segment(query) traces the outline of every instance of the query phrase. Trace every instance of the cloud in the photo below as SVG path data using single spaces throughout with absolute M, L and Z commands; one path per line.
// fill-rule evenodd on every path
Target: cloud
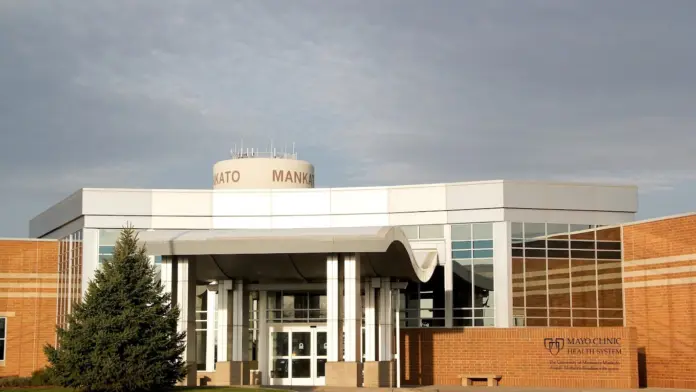
M 368 185 L 512 178 L 631 181 L 649 191 L 670 189 L 695 180 L 696 164 L 690 147 L 696 144 L 695 86 L 696 52 L 694 45 L 696 4 L 689 0 L 672 2 L 669 7 L 645 0 L 585 1 L 466 2 L 462 0 L 353 2 L 345 1 L 237 1 L 177 0 L 148 3 L 141 2 L 8 0 L 0 2 L 0 134 L 0 191 L 15 198 L 24 221 L 82 186 L 209 187 L 211 166 L 240 141 L 258 146 L 296 142 L 302 156 L 316 164 L 320 186 Z M 8 222 L 0 230 L 13 230 Z

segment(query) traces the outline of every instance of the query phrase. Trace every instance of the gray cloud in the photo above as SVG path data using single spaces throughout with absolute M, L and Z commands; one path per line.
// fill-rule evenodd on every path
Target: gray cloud
M 142 2 L 6 0 L 0 3 L 0 118 L 0 192 L 11 201 L 0 208 L 0 234 L 23 235 L 29 218 L 81 186 L 208 187 L 212 162 L 223 158 L 235 142 L 262 144 L 273 138 L 279 143 L 297 141 L 303 156 L 316 164 L 320 186 L 389 184 L 501 178 L 534 178 L 636 182 L 647 190 L 679 189 L 695 180 L 696 166 L 691 149 L 696 143 L 696 84 L 695 3 L 688 0 L 663 3 L 647 1 L 526 1 L 522 2 L 441 0 L 437 2 L 399 1 L 192 1 Z

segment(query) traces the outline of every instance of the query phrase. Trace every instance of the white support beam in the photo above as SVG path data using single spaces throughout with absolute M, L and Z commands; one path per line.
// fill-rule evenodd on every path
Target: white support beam
M 215 371 L 215 342 L 216 320 L 217 294 L 215 291 L 209 290 L 207 292 L 207 320 L 206 324 L 207 328 L 206 333 L 206 371 L 211 372 Z
M 328 348 L 327 357 L 327 361 L 331 362 L 335 362 L 339 361 L 340 357 L 341 328 L 340 327 L 341 289 L 339 261 L 337 254 L 329 254 L 327 258 L 326 266 L 327 270 L 327 344 Z
M 365 299 L 365 361 L 376 361 L 376 345 L 377 347 L 376 338 L 376 331 L 377 327 L 376 316 L 375 290 L 372 286 L 372 282 L 369 280 L 364 283 Z
M 362 346 L 362 319 L 360 265 L 360 254 L 344 254 L 344 329 L 345 341 L 344 362 L 361 362 Z
M 234 282 L 232 301 L 232 352 L 231 361 L 248 361 L 248 342 L 249 300 L 245 290 L 244 284 L 242 280 L 238 280 Z
M 223 280 L 218 282 L 217 305 L 217 313 L 216 317 L 217 327 L 217 346 L 218 344 L 217 362 L 228 362 L 231 356 L 231 347 L 230 343 L 231 339 L 232 319 L 232 313 L 230 308 L 232 300 L 231 297 L 231 292 L 233 285 L 231 280 Z
M 513 296 L 512 287 L 512 272 L 511 239 L 511 222 L 495 222 L 493 225 L 494 258 L 493 259 L 493 289 L 492 298 L 494 305 L 495 327 L 506 328 L 512 327 L 513 321 L 512 300 Z
M 381 283 L 381 286 L 379 290 L 379 341 L 378 345 L 379 349 L 379 361 L 391 361 L 393 358 L 393 349 L 394 327 L 392 322 L 393 316 L 392 296 L 391 283 L 389 278 L 384 278 Z
M 268 377 L 269 369 L 269 348 L 268 344 L 269 338 L 269 334 L 267 320 L 267 291 L 259 291 L 258 314 L 258 323 L 259 327 L 258 332 L 258 343 L 257 348 L 258 356 L 258 368 L 261 372 L 262 384 L 267 385 L 270 381 Z
M 186 381 L 186 386 L 196 386 L 196 381 L 195 372 L 197 367 L 196 356 L 196 333 L 195 310 L 196 283 L 195 268 L 186 257 L 175 256 L 173 259 L 172 270 L 175 274 L 171 281 L 176 283 L 172 288 L 180 313 L 179 321 L 177 330 L 180 332 L 186 332 L 186 345 L 183 357 L 187 364 L 188 370 Z

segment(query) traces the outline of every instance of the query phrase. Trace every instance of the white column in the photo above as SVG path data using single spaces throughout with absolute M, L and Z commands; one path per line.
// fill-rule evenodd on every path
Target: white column
M 399 313 L 400 303 L 400 292 L 397 288 L 397 290 L 393 290 L 393 302 L 395 310 L 394 315 L 395 325 L 396 343 L 395 341 L 396 348 L 395 352 L 396 364 L 396 387 L 400 389 L 400 380 L 401 374 L 400 367 L 401 361 L 400 338 L 400 317 Z
M 172 295 L 171 302 L 176 304 L 176 300 L 174 296 L 174 288 L 176 284 L 175 279 L 174 272 L 176 265 L 171 256 L 163 256 L 160 270 L 161 276 L 161 282 L 163 286 L 163 291 Z
M 267 320 L 267 291 L 259 291 L 258 314 L 258 343 L 257 347 L 258 369 L 260 370 L 262 379 L 262 384 L 266 385 L 270 382 L 268 376 L 269 370 L 269 351 L 268 342 L 269 334 Z
M 196 284 L 195 269 L 186 257 L 175 256 L 175 260 L 176 276 L 176 284 L 175 288 L 176 298 L 176 303 L 179 307 L 180 313 L 178 328 L 178 332 L 186 332 L 186 346 L 183 357 L 189 367 L 187 381 L 187 386 L 196 386 L 196 380 L 195 374 L 196 368 L 196 339 L 195 306 Z
M 392 321 L 393 313 L 391 283 L 389 278 L 383 278 L 379 290 L 379 361 L 391 361 L 393 357 L 393 344 L 394 330 Z
M 341 330 L 340 325 L 341 291 L 339 262 L 337 254 L 330 254 L 327 257 L 326 269 L 327 267 L 327 343 L 328 347 L 327 354 L 327 361 L 331 362 L 335 362 L 339 361 L 340 353 Z
M 493 296 L 495 320 L 495 326 L 503 328 L 512 327 L 513 320 L 512 301 L 513 296 L 512 287 L 512 264 L 510 236 L 511 230 L 511 226 L 510 222 L 495 222 L 493 225 L 494 256 L 493 261 L 493 281 L 494 289 Z
M 206 371 L 211 372 L 215 371 L 215 363 L 216 319 L 217 293 L 208 289 L 207 294 L 207 310 L 206 353 Z
M 452 328 L 453 324 L 453 269 L 451 233 L 451 225 L 444 225 L 445 249 L 444 280 L 445 300 L 445 328 Z
M 84 228 L 82 235 L 82 261 L 81 294 L 81 298 L 84 299 L 89 282 L 93 279 L 96 271 L 99 266 L 99 229 L 90 229 Z
M 249 302 L 244 288 L 244 284 L 242 280 L 238 280 L 234 282 L 233 292 L 232 319 L 233 323 L 232 330 L 232 356 L 231 361 L 248 361 L 248 322 L 249 316 L 248 309 Z
M 344 362 L 361 362 L 362 344 L 362 320 L 360 263 L 360 254 L 345 254 L 344 259 L 344 327 L 345 341 Z
M 365 299 L 365 361 L 376 361 L 376 317 L 375 290 L 372 286 L 371 281 L 368 280 L 364 283 Z
M 222 280 L 218 282 L 217 309 L 216 319 L 217 325 L 217 343 L 218 347 L 217 362 L 226 362 L 230 360 L 230 355 L 231 347 L 229 343 L 231 339 L 231 335 L 230 331 L 232 326 L 231 319 L 232 312 L 230 310 L 231 300 L 232 280 Z

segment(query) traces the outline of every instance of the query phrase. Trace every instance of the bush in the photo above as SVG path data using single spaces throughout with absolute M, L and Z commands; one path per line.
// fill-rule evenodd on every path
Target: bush
M 41 370 L 34 371 L 31 376 L 30 381 L 32 386 L 49 386 L 53 385 L 51 377 L 47 371 L 43 369 L 39 369 Z
M 17 387 L 24 387 L 31 386 L 31 377 L 25 377 L 11 376 L 9 377 L 0 378 L 0 388 Z
M 8 377 L 0 378 L 0 388 L 17 387 L 32 387 L 49 386 L 53 385 L 51 379 L 49 375 L 45 370 L 41 369 L 41 370 L 34 371 L 30 377 L 24 377 L 12 376 Z

